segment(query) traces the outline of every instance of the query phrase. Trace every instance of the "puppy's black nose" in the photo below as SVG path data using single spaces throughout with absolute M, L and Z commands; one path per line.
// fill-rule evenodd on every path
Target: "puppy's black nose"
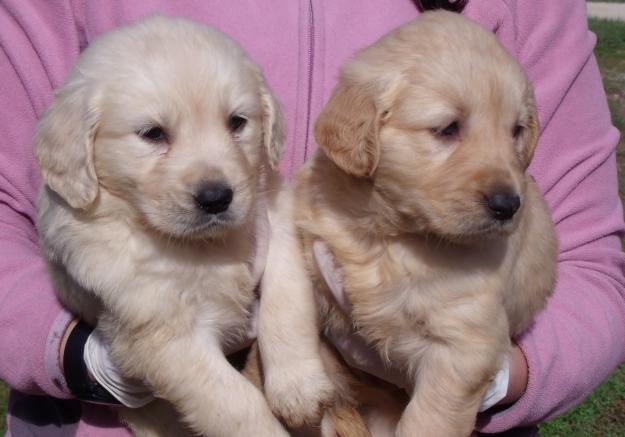
M 209 214 L 217 214 L 227 210 L 233 198 L 233 190 L 228 185 L 221 183 L 215 183 L 202 186 L 195 194 L 194 199 L 196 204 L 200 209 Z
M 520 197 L 515 194 L 507 192 L 496 192 L 486 197 L 488 209 L 493 218 L 500 221 L 505 221 L 511 219 L 517 211 L 521 204 Z

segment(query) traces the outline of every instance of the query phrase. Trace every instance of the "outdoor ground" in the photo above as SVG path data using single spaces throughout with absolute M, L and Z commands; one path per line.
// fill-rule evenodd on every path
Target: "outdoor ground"
M 621 365 L 586 401 L 566 415 L 540 426 L 541 437 L 625 437 L 625 365 Z M 614 123 L 621 131 L 625 133 L 625 23 L 613 21 L 590 19 L 590 28 L 599 36 L 596 52 L 602 72 Z M 617 151 L 617 157 L 620 177 L 619 182 L 621 198 L 625 200 L 625 138 L 622 138 Z M 0 436 L 5 434 L 5 411 L 8 395 L 7 387 L 0 381 Z M 622 4 L 625 0 L 611 0 Z
M 0 382 L 0 435 L 4 435 L 6 427 L 6 407 L 8 399 L 8 390 L 7 386 Z

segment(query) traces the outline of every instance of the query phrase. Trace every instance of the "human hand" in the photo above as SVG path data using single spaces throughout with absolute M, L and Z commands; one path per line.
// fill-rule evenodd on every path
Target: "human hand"
M 338 334 L 330 331 L 325 333 L 327 338 L 332 342 L 347 364 L 395 385 L 406 389 L 410 387 L 406 375 L 383 360 L 379 353 L 361 336 L 354 332 L 343 334 Z M 521 349 L 514 343 L 508 356 L 502 358 L 500 367 L 483 398 L 479 411 L 483 412 L 493 406 L 513 403 L 520 398 L 525 391 L 528 375 L 527 363 Z M 340 271 L 336 268 L 332 255 L 322 241 L 317 240 L 313 244 L 313 253 L 322 275 L 336 302 L 346 314 L 351 314 L 351 304 L 343 289 Z
M 498 405 L 508 405 L 513 403 L 520 399 L 526 391 L 528 380 L 528 365 L 524 354 L 519 346 L 513 341 L 511 350 L 508 357 L 509 367 L 509 376 L 507 392 L 504 398 L 498 402 Z

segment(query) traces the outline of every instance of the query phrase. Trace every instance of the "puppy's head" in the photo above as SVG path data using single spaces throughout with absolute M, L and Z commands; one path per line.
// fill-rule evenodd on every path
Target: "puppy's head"
M 86 209 L 95 202 L 101 189 L 124 200 L 134 215 L 143 225 L 166 235 L 187 238 L 200 238 L 220 235 L 224 230 L 243 223 L 253 206 L 264 166 L 277 167 L 283 147 L 284 131 L 281 113 L 263 78 L 261 71 L 245 54 L 239 45 L 216 30 L 185 20 L 154 16 L 133 25 L 116 30 L 97 39 L 81 56 L 74 71 L 40 122 L 35 142 L 35 153 L 40 165 L 44 182 L 73 208 Z
M 392 32 L 371 46 L 359 52 L 342 70 L 338 86 L 317 121 L 315 132 L 318 144 L 342 170 L 358 178 L 368 178 L 385 204 L 381 209 L 388 217 L 388 222 L 406 232 L 429 232 L 451 238 L 475 237 L 496 232 L 509 232 L 514 228 L 522 206 L 525 187 L 525 171 L 531 160 L 538 136 L 538 124 L 532 89 L 521 68 L 490 33 L 462 16 L 447 12 L 431 12 Z

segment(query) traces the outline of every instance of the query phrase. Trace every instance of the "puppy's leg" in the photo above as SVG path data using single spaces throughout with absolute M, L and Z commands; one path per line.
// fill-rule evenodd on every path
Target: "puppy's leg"
M 359 412 L 352 405 L 336 405 L 327 410 L 324 416 L 321 429 L 323 437 L 372 437 Z
M 489 380 L 488 375 L 492 368 L 491 364 L 482 362 L 484 357 L 473 356 L 470 349 L 463 352 L 448 350 L 434 346 L 424 358 L 413 396 L 402 416 L 397 429 L 397 437 L 405 437 L 417 435 L 428 437 L 465 437 L 470 435 L 474 427 L 476 417 L 481 400 L 488 386 Z
M 331 377 L 336 391 L 334 404 L 326 410 L 321 423 L 321 437 L 372 437 L 358 409 L 361 401 L 368 401 L 368 396 L 362 388 L 365 388 L 351 372 L 338 353 L 325 339 L 320 344 L 320 350 L 325 366 Z
M 149 385 L 153 387 L 156 396 L 169 400 L 179 411 L 183 419 L 192 430 L 206 436 L 240 437 L 257 436 L 284 436 L 288 435 L 279 422 L 272 414 L 261 392 L 231 366 L 224 356 L 217 339 L 195 338 L 186 337 L 181 335 L 172 337 L 170 332 L 165 333 L 155 329 L 145 329 L 149 332 L 134 333 L 133 338 L 129 335 L 117 335 L 112 343 L 112 353 L 123 372 L 137 376 L 143 376 Z M 168 339 L 160 342 L 156 339 Z
M 396 435 L 400 437 L 405 437 L 417 435 L 427 437 L 458 437 L 469 436 L 473 430 L 480 403 L 509 345 L 507 323 L 503 314 L 497 319 L 497 315 L 493 317 L 495 321 L 478 327 L 471 323 L 454 324 L 452 328 L 456 335 L 447 335 L 444 341 L 432 341 L 416 353 L 420 357 L 413 368 L 416 376 L 412 397 L 399 422 Z
M 298 427 L 308 423 L 317 423 L 320 419 L 323 405 L 330 403 L 334 394 L 333 385 L 324 368 L 319 349 L 319 333 L 316 304 L 312 284 L 307 272 L 294 225 L 292 191 L 285 189 L 278 197 L 274 214 L 270 214 L 272 230 L 267 264 L 262 283 L 258 339 L 263 364 L 265 393 L 272 410 L 291 427 Z
M 263 384 L 263 375 L 262 364 L 259 350 L 258 349 L 258 342 L 254 342 L 251 346 L 246 360 L 245 365 L 241 373 L 257 388 L 261 391 L 264 391 Z

